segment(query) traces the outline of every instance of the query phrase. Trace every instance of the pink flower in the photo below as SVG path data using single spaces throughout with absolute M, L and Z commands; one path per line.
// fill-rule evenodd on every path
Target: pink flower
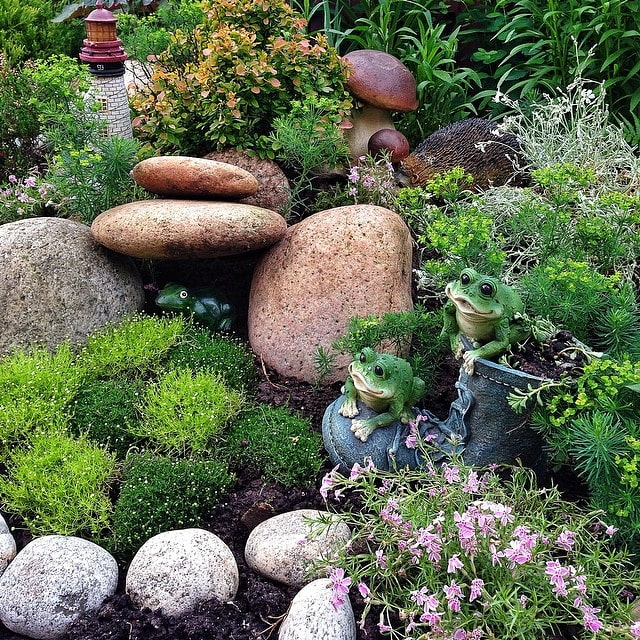
M 548 561 L 546 564 L 545 574 L 549 576 L 550 583 L 555 586 L 554 592 L 560 595 L 566 595 L 566 583 L 565 579 L 570 575 L 570 569 L 561 565 L 559 561 Z
M 471 470 L 469 474 L 465 484 L 462 490 L 467 493 L 473 493 L 477 492 L 480 486 L 480 482 L 479 481 L 477 471 Z
M 569 552 L 573 547 L 575 543 L 575 539 L 576 533 L 569 530 L 564 530 L 558 537 L 555 542 L 557 546 Z
M 444 475 L 444 478 L 447 483 L 452 484 L 460 481 L 460 472 L 459 468 L 455 466 L 451 467 L 450 468 L 445 462 L 442 466 Z
M 605 530 L 605 533 L 609 536 L 613 536 L 618 530 L 619 529 L 611 525 L 608 525 Z
M 640 621 L 633 623 L 630 628 L 630 632 L 633 638 L 640 638 Z
M 458 629 L 453 633 L 452 638 L 452 640 L 466 640 L 468 636 L 467 637 L 467 632 L 463 629 Z
M 526 544 L 519 540 L 512 540 L 509 546 L 504 551 L 504 557 L 509 560 L 509 568 L 513 569 L 517 565 L 525 564 L 531 560 L 532 556 L 531 550 Z
M 601 610 L 599 609 L 584 606 L 580 608 L 583 612 L 583 624 L 586 629 L 595 633 L 597 633 L 603 626 L 603 624 L 595 614 Z
M 477 578 L 472 580 L 470 588 L 469 602 L 472 602 L 481 596 L 483 585 L 484 587 L 484 582 L 481 578 Z
M 461 589 L 459 585 L 453 580 L 452 580 L 450 584 L 443 587 L 443 591 L 445 592 L 445 596 L 447 599 L 458 598 L 462 598 L 463 594 Z
M 344 569 L 338 567 L 334 567 L 329 574 L 329 578 L 332 584 L 332 594 L 331 603 L 336 610 L 345 603 L 346 596 L 348 595 L 349 589 L 351 582 L 351 578 L 345 575 Z
M 332 470 L 323 477 L 320 490 L 319 491 L 323 499 L 327 499 L 329 488 L 330 490 L 335 481 L 339 467 L 337 464 Z
M 456 613 L 461 611 L 461 603 L 459 599 L 457 598 L 452 598 L 448 600 L 448 609 Z
M 453 554 L 449 559 L 447 567 L 447 573 L 455 573 L 465 565 L 461 562 L 459 558 L 459 554 Z
M 379 549 L 375 552 L 376 558 L 376 565 L 382 569 L 386 569 L 387 567 L 387 562 L 386 557 L 383 552 L 383 551 Z
M 377 626 L 381 634 L 382 633 L 387 633 L 391 631 L 392 627 L 380 621 Z
M 359 592 L 362 597 L 365 598 L 369 596 L 370 594 L 370 590 L 367 585 L 363 582 L 360 582 L 357 586 Z

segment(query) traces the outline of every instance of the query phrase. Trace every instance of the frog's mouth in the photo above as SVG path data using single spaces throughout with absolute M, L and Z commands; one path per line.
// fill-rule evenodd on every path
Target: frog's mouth
M 445 289 L 445 293 L 450 300 L 452 301 L 459 313 L 468 319 L 477 322 L 481 322 L 494 320 L 500 317 L 501 313 L 495 309 L 491 309 L 487 311 L 483 311 L 479 309 L 464 295 L 455 295 L 451 290 L 450 286 L 448 284 Z
M 392 392 L 387 389 L 380 389 L 372 387 L 368 384 L 365 378 L 357 371 L 353 369 L 352 365 L 349 365 L 348 372 L 352 379 L 356 389 L 366 401 L 370 400 L 375 402 L 376 401 L 385 400 L 389 398 L 393 395 Z

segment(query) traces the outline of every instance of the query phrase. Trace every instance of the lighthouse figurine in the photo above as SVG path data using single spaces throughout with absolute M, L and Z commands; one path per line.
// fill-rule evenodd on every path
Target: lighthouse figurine
M 101 0 L 97 0 L 96 7 L 85 19 L 87 37 L 84 41 L 79 56 L 81 61 L 88 64 L 92 79 L 91 97 L 100 104 L 99 114 L 107 123 L 105 136 L 116 135 L 129 138 L 133 138 L 127 92 L 124 80 L 125 67 L 124 62 L 128 57 L 116 32 L 116 19 L 112 12 L 104 8 Z

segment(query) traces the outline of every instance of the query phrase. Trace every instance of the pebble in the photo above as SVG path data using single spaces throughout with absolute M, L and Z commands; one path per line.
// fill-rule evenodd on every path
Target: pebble
M 274 211 L 236 202 L 222 202 L 170 199 L 136 201 L 118 206 L 99 214 L 93 222 L 91 229 L 94 239 L 99 243 L 116 252 L 142 259 L 182 260 L 219 257 L 240 254 L 271 246 L 284 236 L 287 226 L 283 217 Z
M 35 539 L 22 549 L 0 577 L 0 621 L 11 631 L 31 638 L 42 639 L 54 639 L 64 634 L 75 620 L 87 613 L 98 609 L 105 599 L 115 593 L 118 580 L 118 568 L 115 560 L 108 552 L 92 542 L 72 536 L 50 535 Z
M 16 544 L 14 539 L 4 518 L 0 514 L 0 577 L 5 570 L 10 562 L 15 558 L 16 552 Z
M 310 523 L 308 519 L 316 519 L 321 515 L 331 516 L 331 514 L 312 509 L 303 509 L 275 515 L 261 523 L 252 530 L 245 546 L 245 559 L 250 568 L 264 576 L 290 586 L 302 586 L 318 576 L 310 573 L 311 562 L 331 553 L 332 549 L 347 542 L 350 536 L 349 526 L 338 520 L 328 528 L 316 534 L 317 526 Z
M 137 605 L 155 610 L 160 609 L 167 615 L 179 616 L 193 609 L 198 603 L 215 598 L 222 602 L 234 599 L 239 583 L 239 574 L 237 564 L 231 551 L 219 537 L 203 529 L 191 528 L 164 532 L 154 536 L 145 542 L 131 561 L 126 578 L 126 591 Z
M 280 628 L 278 640 L 355 640 L 356 636 L 355 617 L 348 597 L 344 597 L 344 602 L 334 607 L 332 600 L 331 581 L 325 577 L 312 581 L 299 591 L 292 601 L 288 614 Z

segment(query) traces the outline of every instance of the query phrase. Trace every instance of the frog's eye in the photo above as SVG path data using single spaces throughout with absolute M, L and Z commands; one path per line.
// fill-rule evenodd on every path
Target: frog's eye
M 471 279 L 470 275 L 468 273 L 464 272 L 460 275 L 460 280 L 461 284 L 466 285 L 470 284 Z
M 483 282 L 479 288 L 481 294 L 486 297 L 493 297 L 496 292 L 495 286 L 490 282 Z
M 188 293 L 187 290 L 181 290 L 178 295 L 179 295 L 179 298 L 184 299 L 188 297 Z
M 359 361 L 364 364 L 366 361 L 366 354 L 363 352 L 361 352 L 359 356 Z
M 374 372 L 376 376 L 383 378 L 385 373 L 383 367 L 379 365 L 376 365 L 374 368 Z

